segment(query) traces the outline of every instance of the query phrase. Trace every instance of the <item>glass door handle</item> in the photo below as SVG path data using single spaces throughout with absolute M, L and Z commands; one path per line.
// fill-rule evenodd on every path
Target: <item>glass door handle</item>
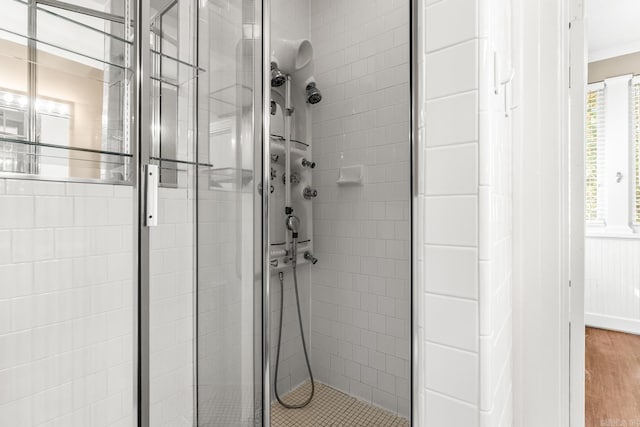
M 145 164 L 145 171 L 146 187 L 145 224 L 148 227 L 153 227 L 158 225 L 158 195 L 159 173 L 159 169 L 157 165 Z

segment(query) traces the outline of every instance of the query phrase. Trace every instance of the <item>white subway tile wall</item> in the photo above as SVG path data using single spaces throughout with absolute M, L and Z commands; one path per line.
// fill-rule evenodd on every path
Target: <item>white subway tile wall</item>
M 253 351 L 260 351 L 260 340 L 255 348 L 254 321 L 259 321 L 260 312 L 254 312 L 254 289 L 254 280 L 253 211 L 253 196 L 251 192 L 239 193 L 201 185 L 199 189 L 198 216 L 199 225 L 198 328 L 198 398 L 199 422 L 204 425 L 251 425 L 254 412 L 254 392 Z M 207 182 L 210 173 L 201 170 L 201 183 Z
M 150 422 L 153 426 L 186 427 L 193 425 L 194 405 L 194 306 L 194 271 L 195 261 L 194 238 L 195 232 L 194 211 L 195 205 L 194 190 L 185 185 L 186 188 L 160 188 L 158 194 L 158 225 L 150 229 Z M 179 175 L 187 176 L 186 172 Z
M 422 156 L 419 160 L 425 181 L 420 181 L 418 204 L 418 279 L 423 278 L 423 299 L 419 315 L 420 366 L 426 366 L 424 374 L 418 375 L 419 387 L 420 422 L 427 426 L 457 425 L 472 426 L 511 426 L 511 140 L 510 119 L 505 116 L 510 100 L 509 85 L 499 85 L 498 93 L 494 92 L 494 50 L 507 65 L 511 46 L 503 41 L 511 31 L 509 20 L 509 0 L 443 0 L 423 2 L 421 18 L 425 25 L 420 43 L 422 48 L 421 69 L 423 108 L 420 118 Z
M 324 97 L 321 103 L 312 107 L 314 160 L 318 163 L 312 177 L 320 195 L 314 202 L 314 248 L 320 261 L 311 270 L 311 343 L 314 372 L 319 380 L 359 398 L 405 417 L 410 416 L 410 182 L 409 1 L 311 0 L 311 40 L 314 46 L 316 78 Z M 337 187 L 339 167 L 364 164 L 365 173 L 364 186 Z
M 31 426 L 50 425 L 73 426 L 132 426 L 134 421 L 133 404 L 133 346 L 135 322 L 133 311 L 134 289 L 132 268 L 134 240 L 133 232 L 132 187 L 107 185 L 0 179 L 0 426 Z
M 480 421 L 482 426 L 512 426 L 512 418 L 512 238 L 512 120 L 514 104 L 511 83 L 494 85 L 494 53 L 496 59 L 498 79 L 505 82 L 511 72 L 511 0 L 486 0 L 481 6 L 489 11 L 480 21 L 482 29 L 479 55 L 481 87 L 479 107 L 480 127 L 479 221 L 480 235 L 479 257 L 480 331 Z

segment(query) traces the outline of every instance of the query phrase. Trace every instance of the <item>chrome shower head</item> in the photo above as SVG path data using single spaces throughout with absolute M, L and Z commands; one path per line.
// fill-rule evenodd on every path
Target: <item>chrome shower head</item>
M 274 87 L 279 87 L 283 85 L 286 81 L 286 77 L 278 67 L 277 63 L 275 62 L 271 62 L 271 86 Z
M 307 102 L 310 104 L 315 104 L 319 103 L 322 99 L 322 95 L 318 88 L 317 87 L 315 82 L 310 82 L 306 87 L 306 92 Z

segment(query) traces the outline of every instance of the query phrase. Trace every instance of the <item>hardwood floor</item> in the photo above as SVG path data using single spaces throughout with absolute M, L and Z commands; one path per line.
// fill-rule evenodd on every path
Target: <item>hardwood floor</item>
M 586 370 L 585 377 L 586 399 L 586 427 L 640 427 L 640 336 L 618 332 L 592 328 L 586 328 L 586 359 L 585 364 Z

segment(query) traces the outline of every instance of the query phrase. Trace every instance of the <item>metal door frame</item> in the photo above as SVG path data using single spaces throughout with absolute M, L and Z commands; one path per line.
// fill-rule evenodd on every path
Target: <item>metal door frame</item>
M 419 289 L 416 257 L 418 253 L 417 244 L 417 208 L 419 152 L 420 101 L 419 68 L 420 25 L 419 0 L 408 0 L 410 4 L 409 12 L 410 82 L 410 143 L 408 148 L 410 169 L 410 247 L 410 276 L 411 314 L 410 337 L 411 345 L 410 404 L 411 424 L 415 426 L 419 418 L 418 392 L 419 382 L 416 378 L 420 369 L 418 365 L 419 337 L 418 330 L 420 307 Z M 262 191 L 262 256 L 262 295 L 263 373 L 262 426 L 270 427 L 271 415 L 271 392 L 272 386 L 270 364 L 271 360 L 270 307 L 271 285 L 270 281 L 269 222 L 269 191 Z M 270 72 L 271 32 L 271 0 L 262 0 L 262 151 L 263 155 L 262 170 L 263 189 L 268 189 L 270 185 L 270 164 L 271 160 L 269 139 L 270 131 L 270 103 L 271 95 Z

